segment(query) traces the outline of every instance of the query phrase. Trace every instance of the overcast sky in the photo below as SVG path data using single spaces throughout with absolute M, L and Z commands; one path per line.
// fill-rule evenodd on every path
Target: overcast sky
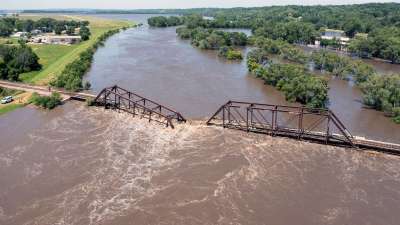
M 304 0 L 300 1 L 294 0 L 197 0 L 138 0 L 0 0 L 0 9 L 30 9 L 73 8 L 111 9 L 140 9 L 147 8 L 145 9 L 154 8 L 187 8 L 210 7 L 243 7 L 258 6 L 281 5 L 295 4 L 311 5 L 319 4 L 323 5 L 330 4 L 357 4 L 371 2 L 400 2 L 400 0 L 323 0 Z

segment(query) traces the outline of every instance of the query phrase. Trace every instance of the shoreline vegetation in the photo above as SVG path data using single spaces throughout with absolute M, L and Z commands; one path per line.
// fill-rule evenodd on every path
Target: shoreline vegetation
M 60 94 L 58 93 L 53 92 L 50 96 L 42 96 L 35 92 L 36 93 L 33 93 L 29 99 L 29 103 L 31 103 L 35 105 L 44 109 L 49 109 L 49 110 L 53 109 L 57 106 L 62 104 L 62 99 Z
M 254 21 L 242 19 L 239 15 L 239 19 L 227 21 L 228 18 L 233 19 L 234 12 L 222 12 L 212 19 L 207 19 L 199 14 L 181 16 L 181 26 L 177 28 L 177 35 L 183 39 L 190 39 L 192 45 L 201 49 L 208 49 L 219 50 L 219 56 L 228 57 L 232 47 L 249 45 L 254 48 L 248 53 L 247 64 L 249 71 L 256 76 L 263 79 L 265 83 L 273 86 L 284 93 L 287 100 L 291 102 L 297 102 L 312 108 L 325 108 L 329 106 L 328 87 L 327 77 L 314 73 L 320 70 L 324 74 L 338 77 L 345 80 L 352 80 L 362 92 L 363 104 L 367 106 L 383 112 L 388 116 L 392 117 L 394 122 L 400 123 L 400 74 L 378 75 L 374 68 L 366 63 L 347 56 L 342 56 L 322 49 L 308 53 L 294 45 L 297 44 L 313 44 L 319 37 L 315 23 L 307 22 L 300 20 L 289 20 L 285 22 L 276 21 L 276 18 L 271 17 L 262 23 L 258 24 Z M 236 40 L 238 34 L 215 30 L 214 28 L 226 28 L 239 27 L 245 28 L 252 24 L 253 35 L 248 39 L 243 39 L 243 42 Z M 168 21 L 170 17 L 159 16 L 148 20 L 155 26 L 168 24 L 153 21 Z M 270 60 L 270 55 L 276 55 L 289 62 L 275 63 Z M 359 30 L 355 29 L 350 33 L 354 37 Z M 400 55 L 400 44 L 398 52 Z M 244 58 L 240 54 L 239 58 Z M 287 20 L 281 17 L 283 21 Z
M 82 83 L 82 79 L 85 74 L 90 68 L 94 54 L 99 47 L 103 46 L 106 39 L 122 30 L 135 26 L 135 24 L 128 21 L 104 19 L 90 16 L 86 16 L 41 14 L 23 14 L 18 17 L 21 21 L 29 21 L 33 22 L 46 19 L 66 22 L 71 21 L 81 21 L 87 23 L 89 29 L 85 30 L 87 35 L 81 43 L 70 45 L 40 44 L 28 44 L 15 42 L 14 38 L 1 38 L 4 43 L 0 44 L 0 49 L 11 49 L 16 52 L 23 52 L 23 54 L 33 54 L 31 66 L 27 67 L 25 63 L 21 70 L 12 73 L 13 77 L 22 82 L 45 86 L 50 85 L 72 91 L 77 91 L 81 89 L 90 89 L 90 83 Z M 4 113 L 23 106 L 33 101 L 26 101 L 22 104 L 3 107 L 0 111 Z M 44 107 L 48 109 L 54 107 Z

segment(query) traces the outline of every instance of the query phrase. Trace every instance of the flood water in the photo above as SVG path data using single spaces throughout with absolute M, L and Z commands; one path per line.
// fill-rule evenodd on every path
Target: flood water
M 102 88 L 116 84 L 172 107 L 188 118 L 206 118 L 212 115 L 221 105 L 229 100 L 248 101 L 263 103 L 290 105 L 281 93 L 271 86 L 264 85 L 262 81 L 249 74 L 244 60 L 240 63 L 227 61 L 218 57 L 215 51 L 203 51 L 192 47 L 188 41 L 180 40 L 176 35 L 175 28 L 150 28 L 146 25 L 136 29 L 131 29 L 111 37 L 104 48 L 99 49 L 94 58 L 93 66 L 86 78 L 92 85 L 94 92 L 99 92 Z M 400 143 L 400 125 L 395 124 L 381 112 L 363 108 L 361 101 L 361 91 L 344 81 L 332 78 L 329 84 L 330 107 L 344 123 L 353 135 L 362 136 L 369 138 Z M 111 18 L 127 19 L 145 23 L 149 15 L 102 15 Z M 387 70 L 392 69 L 400 71 L 397 65 L 385 64 Z
M 400 218 L 398 211 L 400 204 L 400 157 L 369 153 L 232 130 L 205 126 L 197 122 L 179 125 L 173 130 L 128 115 L 98 108 L 89 108 L 80 103 L 69 103 L 50 112 L 42 111 L 31 108 L 24 108 L 0 117 L 0 225 L 48 225 L 63 224 L 86 225 L 169 224 L 283 224 L 315 225 L 324 224 L 372 224 L 397 225 Z
M 176 126 L 174 130 L 126 114 L 94 107 L 86 107 L 84 103 L 70 102 L 51 111 L 39 110 L 29 106 L 0 116 L 0 225 L 110 225 L 147 224 L 274 224 L 278 225 L 361 224 L 397 225 L 400 220 L 400 157 L 315 144 L 294 140 L 206 126 L 198 120 Z M 112 37 L 96 54 L 93 67 L 88 76 L 96 93 L 106 86 L 117 84 L 174 107 L 191 119 L 208 117 L 223 103 L 229 99 L 286 104 L 281 93 L 248 74 L 244 63 L 234 63 L 219 59 L 214 52 L 199 51 L 175 37 L 174 28 L 154 29 L 142 28 L 128 30 Z M 358 134 L 399 141 L 399 128 L 377 112 L 361 108 L 359 102 L 359 90 L 338 79 L 332 79 L 330 94 L 337 101 L 332 101 L 331 106 L 352 131 L 359 129 Z M 146 16 L 124 15 L 107 16 L 145 21 Z

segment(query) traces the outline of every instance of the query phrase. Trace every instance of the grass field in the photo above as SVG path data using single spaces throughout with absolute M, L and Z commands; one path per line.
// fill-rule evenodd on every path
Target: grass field
M 18 44 L 18 38 L 6 38 L 0 37 L 0 44 L 10 44 L 10 43 L 14 44 Z
M 30 44 L 40 59 L 40 63 L 43 67 L 40 71 L 36 71 L 20 75 L 20 77 L 23 82 L 43 85 L 47 85 L 52 79 L 60 74 L 67 65 L 79 57 L 79 54 L 94 44 L 98 37 L 107 31 L 134 25 L 134 24 L 128 21 L 114 20 L 105 19 L 88 16 L 55 15 L 47 14 L 42 15 L 34 14 L 22 15 L 21 17 L 25 19 L 29 18 L 35 20 L 45 17 L 50 17 L 55 19 L 72 20 L 88 20 L 90 23 L 91 36 L 89 40 L 76 45 L 67 46 L 61 45 Z

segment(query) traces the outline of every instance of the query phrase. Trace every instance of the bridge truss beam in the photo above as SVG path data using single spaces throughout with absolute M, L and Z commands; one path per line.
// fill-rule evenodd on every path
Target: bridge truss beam
M 180 113 L 146 98 L 120 87 L 115 85 L 111 87 L 105 88 L 98 94 L 94 101 L 95 104 L 104 106 L 105 108 L 109 108 L 121 110 L 131 114 L 134 116 L 138 115 L 151 121 L 155 121 L 164 124 L 168 127 L 174 128 L 173 121 L 182 122 L 186 122 L 186 120 Z
M 343 124 L 332 111 L 325 109 L 311 109 L 304 107 L 300 107 L 277 105 L 254 103 L 234 101 L 229 101 L 223 105 L 219 109 L 207 122 L 208 125 L 219 125 L 225 128 L 230 128 L 242 130 L 249 132 L 263 133 L 272 135 L 289 137 L 314 141 L 336 145 L 354 146 L 353 137 Z

